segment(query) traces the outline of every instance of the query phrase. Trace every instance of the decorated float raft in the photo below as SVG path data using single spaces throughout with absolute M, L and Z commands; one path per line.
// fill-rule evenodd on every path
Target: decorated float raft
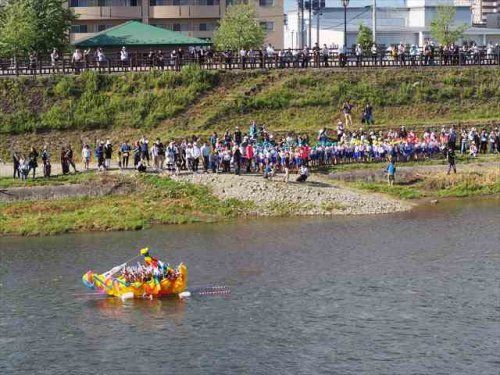
M 91 271 L 86 272 L 82 277 L 83 284 L 89 288 L 111 296 L 118 297 L 122 299 L 137 298 L 156 298 L 173 295 L 181 295 L 185 292 L 187 284 L 187 267 L 182 263 L 178 265 L 175 269 L 164 263 L 154 258 L 149 254 L 149 250 L 146 248 L 140 251 L 140 256 L 144 256 L 144 264 L 139 263 L 135 266 L 128 266 L 130 260 L 106 272 L 101 274 Z

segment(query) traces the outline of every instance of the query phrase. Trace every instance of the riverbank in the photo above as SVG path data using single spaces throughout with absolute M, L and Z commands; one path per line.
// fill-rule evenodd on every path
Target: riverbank
M 330 69 L 314 70 L 231 72 L 215 71 L 211 72 L 190 68 L 179 73 L 169 72 L 134 73 L 112 75 L 101 75 L 95 72 L 87 72 L 79 76 L 59 76 L 35 79 L 6 79 L 0 81 L 0 135 L 0 156 L 9 161 L 11 151 L 25 152 L 32 146 L 40 147 L 47 145 L 52 152 L 72 143 L 78 159 L 83 142 L 95 145 L 97 140 L 109 139 L 116 145 L 146 136 L 151 140 L 159 137 L 164 141 L 183 138 L 193 134 L 205 138 L 215 130 L 221 134 L 238 126 L 245 132 L 253 119 L 276 137 L 290 133 L 316 136 L 318 129 L 324 127 L 333 129 L 341 117 L 341 108 L 345 100 L 350 100 L 353 105 L 354 126 L 350 130 L 357 130 L 362 126 L 359 122 L 364 107 L 368 102 L 373 105 L 375 124 L 369 127 L 372 131 L 386 130 L 404 125 L 419 131 L 427 127 L 437 129 L 444 125 L 454 124 L 460 127 L 492 127 L 500 125 L 500 69 L 484 67 L 464 68 L 449 68 L 358 70 L 339 71 Z
M 483 162 L 460 165 L 457 175 L 444 175 L 445 165 L 424 164 L 397 167 L 396 184 L 392 187 L 386 186 L 383 163 L 363 169 L 348 170 L 346 165 L 314 173 L 305 184 L 296 183 L 292 174 L 290 183 L 284 183 L 282 174 L 268 181 L 259 175 L 205 174 L 184 174 L 170 178 L 164 174 L 140 175 L 132 171 L 124 172 L 90 172 L 46 179 L 40 178 L 26 182 L 0 177 L 0 233 L 18 235 L 48 235 L 69 232 L 124 230 L 139 230 L 155 224 L 172 224 L 232 220 L 240 217 L 269 216 L 384 214 L 411 210 L 415 205 L 448 197 L 461 197 L 500 194 L 500 163 L 494 159 Z
M 324 176 L 313 176 L 305 185 L 294 182 L 286 184 L 278 177 L 272 180 L 266 180 L 257 175 L 236 176 L 229 174 L 208 174 L 182 175 L 171 178 L 165 175 L 138 175 L 134 173 L 88 173 L 64 178 L 66 183 L 62 184 L 55 178 L 48 181 L 40 179 L 21 187 L 17 186 L 18 180 L 12 187 L 6 179 L 0 179 L 0 220 L 2 234 L 33 235 L 47 235 L 68 232 L 120 230 L 139 230 L 154 224 L 174 224 L 196 222 L 213 222 L 248 216 L 330 215 L 363 214 L 379 214 L 410 210 L 412 205 L 395 199 L 362 192 L 332 183 Z

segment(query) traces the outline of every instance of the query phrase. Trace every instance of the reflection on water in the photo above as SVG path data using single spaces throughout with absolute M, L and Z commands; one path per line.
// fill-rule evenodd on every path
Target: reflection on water
M 382 374 L 395 373 L 498 374 L 500 343 L 500 256 L 499 247 L 500 199 L 463 201 L 449 201 L 436 206 L 419 208 L 412 212 L 377 217 L 307 218 L 294 219 L 272 218 L 206 225 L 163 226 L 140 232 L 83 234 L 41 238 L 0 238 L 0 374 L 134 374 L 147 372 L 197 374 L 315 374 Z M 131 251 L 150 244 L 156 255 L 174 264 L 183 261 L 189 266 L 190 288 L 224 284 L 232 288 L 229 296 L 195 297 L 185 302 L 176 299 L 122 301 L 85 290 L 81 282 L 81 274 L 89 269 L 103 271 L 131 256 Z

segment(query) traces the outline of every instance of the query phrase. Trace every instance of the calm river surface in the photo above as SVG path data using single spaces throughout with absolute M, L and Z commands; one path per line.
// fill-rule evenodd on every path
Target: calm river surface
M 448 202 L 407 213 L 375 217 L 347 217 L 312 219 L 263 219 L 208 225 L 164 226 L 139 232 L 84 234 L 39 238 L 0 238 L 0 374 L 399 374 L 500 374 L 500 199 L 477 201 Z M 174 299 L 125 302 L 92 294 L 81 283 L 81 274 L 90 269 L 104 271 L 136 254 L 134 250 L 147 245 L 158 256 L 173 263 L 184 261 L 190 269 L 190 286 L 227 285 L 232 291 L 229 296 L 198 296 L 184 303 Z

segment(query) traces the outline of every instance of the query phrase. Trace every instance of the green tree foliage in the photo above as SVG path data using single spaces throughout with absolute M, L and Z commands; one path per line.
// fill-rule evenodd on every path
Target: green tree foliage
M 228 7 L 226 12 L 220 23 L 219 28 L 215 31 L 214 36 L 215 45 L 219 49 L 224 50 L 228 49 L 233 50 L 256 48 L 260 48 L 263 44 L 265 36 L 265 32 L 259 24 L 254 6 L 249 4 L 237 4 Z
M 60 50 L 64 50 L 69 44 L 69 31 L 71 24 L 76 18 L 71 9 L 66 6 L 67 1 L 63 0 L 10 0 L 7 4 L 0 12 L 0 53 L 7 56 L 20 55 L 25 55 L 32 51 L 43 53 L 47 53 L 54 47 Z
M 453 26 L 454 20 L 456 13 L 455 7 L 451 6 L 441 6 L 437 8 L 437 13 L 431 22 L 431 34 L 433 38 L 443 45 L 448 45 L 455 42 L 462 37 L 463 33 L 467 29 L 467 25 L 463 24 L 458 26 Z
M 35 50 L 42 53 L 51 51 L 53 47 L 61 51 L 65 50 L 69 45 L 69 32 L 71 25 L 76 19 L 76 17 L 72 10 L 67 5 L 67 0 L 28 0 L 37 15 L 36 22 L 38 32 L 35 41 Z
M 36 36 L 38 31 L 35 24 L 36 14 L 31 6 L 26 1 L 10 1 L 0 12 L 0 54 L 6 56 L 13 56 L 24 55 L 28 53 L 32 50 Z
M 361 45 L 364 51 L 369 51 L 372 45 L 372 29 L 366 26 L 361 23 L 359 26 L 359 29 L 357 37 L 357 43 Z

